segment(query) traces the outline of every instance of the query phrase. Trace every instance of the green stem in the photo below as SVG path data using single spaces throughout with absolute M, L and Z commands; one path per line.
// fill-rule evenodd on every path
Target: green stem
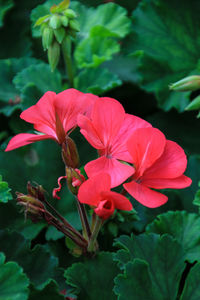
M 88 241 L 91 235 L 91 232 L 87 216 L 86 212 L 85 207 L 82 203 L 81 204 L 76 196 L 78 210 L 80 218 L 82 225 L 83 230 L 83 234 L 84 236 L 86 234 Z
M 103 223 L 103 220 L 97 216 L 96 221 L 93 232 L 92 233 L 91 237 L 89 241 L 88 248 L 88 252 L 95 252 L 97 249 L 97 242 L 96 240 L 99 232 Z
M 71 40 L 69 36 L 66 36 L 63 41 L 62 44 L 62 53 L 64 58 L 66 70 L 68 77 L 70 85 L 70 87 L 74 87 L 74 76 L 73 67 L 71 51 Z

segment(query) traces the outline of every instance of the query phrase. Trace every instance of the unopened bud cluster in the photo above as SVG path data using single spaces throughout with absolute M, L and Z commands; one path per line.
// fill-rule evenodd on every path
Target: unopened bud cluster
M 48 60 L 52 71 L 55 69 L 59 61 L 60 55 L 60 46 L 66 43 L 66 37 L 75 37 L 77 32 L 80 31 L 78 22 L 76 19 L 77 15 L 73 10 L 68 8 L 69 4 L 69 1 L 64 1 L 57 5 L 52 6 L 50 10 L 50 14 L 41 17 L 36 21 L 35 26 L 40 26 L 42 34 L 42 43 L 44 50 L 48 50 Z

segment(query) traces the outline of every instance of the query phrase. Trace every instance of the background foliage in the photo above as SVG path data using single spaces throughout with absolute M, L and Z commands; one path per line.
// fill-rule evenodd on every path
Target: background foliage
M 52 141 L 44 141 L 7 153 L 4 150 L 10 138 L 17 133 L 31 131 L 31 126 L 18 118 L 21 111 L 36 103 L 47 90 L 58 92 L 69 87 L 62 58 L 55 72 L 51 72 L 41 41 L 41 31 L 33 25 L 38 18 L 48 13 L 51 6 L 61 1 L 55 0 L 32 0 L 28 1 L 0 0 L 0 111 L 1 115 L 0 190 L 0 300 L 47 299 L 76 299 L 85 300 L 103 299 L 163 300 L 168 299 L 195 300 L 200 299 L 199 279 L 200 275 L 200 219 L 198 209 L 200 205 L 200 193 L 197 188 L 200 177 L 200 124 L 195 113 L 184 109 L 198 94 L 189 92 L 180 93 L 169 90 L 168 85 L 186 76 L 193 74 L 200 75 L 199 55 L 200 51 L 200 4 L 198 0 L 185 1 L 171 0 L 128 0 L 105 3 L 99 0 L 71 1 L 70 7 L 77 12 L 80 31 L 74 41 L 74 64 L 76 68 L 75 87 L 82 91 L 115 98 L 123 104 L 127 112 L 144 118 L 163 131 L 167 138 L 178 142 L 184 149 L 188 157 L 188 168 L 186 174 L 192 178 L 193 185 L 185 190 L 165 191 L 169 198 L 168 203 L 160 208 L 152 209 L 144 207 L 133 199 L 135 214 L 118 213 L 106 223 L 99 237 L 100 251 L 94 259 L 72 257 L 67 248 L 63 235 L 52 227 L 47 227 L 43 222 L 35 224 L 29 220 L 25 221 L 16 204 L 14 191 L 25 192 L 27 180 L 38 182 L 46 189 L 53 204 L 76 228 L 81 229 L 72 195 L 64 188 L 60 202 L 52 199 L 51 194 L 59 176 L 64 175 L 64 170 L 58 146 Z M 95 152 L 83 139 L 77 130 L 74 135 L 83 165 L 95 156 Z

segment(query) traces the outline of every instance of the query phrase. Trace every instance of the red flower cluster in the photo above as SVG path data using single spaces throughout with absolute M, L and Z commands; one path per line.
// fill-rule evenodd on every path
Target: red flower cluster
M 109 190 L 123 183 L 123 188 L 142 204 L 148 207 L 157 207 L 164 204 L 167 200 L 166 196 L 151 189 L 178 188 L 183 188 L 188 187 L 191 183 L 191 179 L 183 175 L 187 164 L 187 159 L 183 150 L 179 145 L 172 141 L 166 140 L 164 134 L 147 122 L 138 117 L 125 113 L 124 109 L 120 103 L 114 99 L 105 97 L 100 98 L 91 94 L 84 94 L 74 89 L 70 89 L 56 95 L 54 92 L 48 92 L 39 100 L 37 104 L 22 112 L 21 118 L 30 123 L 33 123 L 36 130 L 40 132 L 39 134 L 19 134 L 10 141 L 6 149 L 8 151 L 44 139 L 53 139 L 62 144 L 71 130 L 78 125 L 82 134 L 87 140 L 98 152 L 99 158 L 86 164 L 85 169 L 89 179 L 82 183 L 79 188 L 78 197 L 79 201 L 93 207 L 96 214 L 102 219 L 106 219 L 112 215 L 115 209 L 132 210 L 132 205 L 128 199 L 120 194 Z

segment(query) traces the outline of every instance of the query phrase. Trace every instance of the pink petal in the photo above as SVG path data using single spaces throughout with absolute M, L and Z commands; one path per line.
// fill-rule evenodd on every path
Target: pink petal
M 142 179 L 142 184 L 148 187 L 159 189 L 171 188 L 180 189 L 185 188 L 191 185 L 192 181 L 190 178 L 184 175 L 179 176 L 181 177 L 173 178 L 154 178 L 150 178 Z
M 34 129 L 40 132 L 44 133 L 48 135 L 50 135 L 56 139 L 57 139 L 57 136 L 55 131 L 50 127 L 44 124 L 34 124 Z
M 20 117 L 27 122 L 35 124 L 44 124 L 52 128 L 53 129 L 55 129 L 55 112 L 54 103 L 56 95 L 56 93 L 52 92 L 46 92 L 43 96 L 37 103 L 37 104 L 32 106 L 21 113 Z
M 167 139 L 164 151 L 160 158 L 147 170 L 145 172 L 143 176 L 148 179 L 151 178 L 174 178 L 178 177 L 183 174 L 186 168 L 187 164 L 187 159 L 183 149 L 176 143 L 172 141 L 168 140 Z
M 101 192 L 101 197 L 103 197 L 105 199 L 112 199 L 112 200 L 114 203 L 115 208 L 117 209 L 129 211 L 133 209 L 131 202 L 124 196 L 118 193 L 111 191 Z
M 123 160 L 127 162 L 132 162 L 132 157 L 129 152 L 127 148 L 127 141 L 130 136 L 135 130 L 139 128 L 143 128 L 152 127 L 152 125 L 144 120 L 136 116 L 128 114 L 126 114 L 123 122 L 120 129 L 115 138 L 113 142 L 111 150 L 112 156 L 118 159 Z
M 112 141 L 114 140 L 116 135 L 118 132 L 125 117 L 125 112 L 123 107 L 117 100 L 110 98 L 103 97 L 105 98 L 101 98 L 95 102 L 91 117 L 92 122 L 95 129 L 100 139 L 104 145 L 105 147 L 109 145 L 112 145 Z
M 80 114 L 78 117 L 78 125 L 81 129 L 80 131 L 87 140 L 93 147 L 97 149 L 101 149 L 105 147 L 104 146 L 99 137 L 98 134 L 93 126 L 93 123 L 85 116 Z
M 153 165 L 153 164 L 162 154 L 163 153 L 166 142 L 165 136 L 162 132 L 155 128 L 141 128 L 136 130 L 135 130 L 130 137 L 127 143 L 127 147 L 131 155 L 138 174 L 138 176 L 143 176 L 142 175 L 146 169 Z
M 114 212 L 115 209 L 114 204 L 112 200 L 102 200 L 104 201 L 100 201 L 96 209 L 94 209 L 95 213 L 101 218 L 104 220 L 108 219 Z
M 98 97 L 94 95 L 90 94 L 85 94 L 75 89 L 68 89 L 56 95 L 55 107 L 58 114 L 65 130 L 65 132 L 67 132 L 74 127 L 77 126 L 77 118 L 79 113 L 85 114 L 90 111 Z
M 115 187 L 121 184 L 122 183 L 134 173 L 134 168 L 126 164 L 124 164 L 120 162 L 113 158 L 108 158 L 104 156 L 90 162 L 85 166 L 85 170 L 89 178 L 90 177 L 94 176 L 102 172 L 108 173 L 110 175 L 111 179 L 111 187 Z
M 133 181 L 129 183 L 125 183 L 123 186 L 127 191 L 130 194 L 139 202 L 143 205 L 148 207 L 151 208 L 155 208 L 160 206 L 166 203 L 168 199 L 168 197 L 158 192 L 152 190 L 145 186 L 137 183 Z
M 110 189 L 110 182 L 111 180 L 109 175 L 105 173 L 102 172 L 97 175 L 90 178 L 83 183 L 81 185 L 78 192 L 78 198 L 81 203 L 97 206 L 100 200 L 100 193 L 103 191 L 109 191 Z
M 5 151 L 10 151 L 23 146 L 33 143 L 37 141 L 48 139 L 52 139 L 52 136 L 46 135 L 39 135 L 26 133 L 22 133 L 13 137 L 9 142 Z
M 53 189 L 53 193 L 51 194 L 53 194 L 53 198 L 58 198 L 56 199 L 60 200 L 60 197 L 57 195 L 58 191 L 59 193 L 62 187 L 61 182 L 62 179 L 67 179 L 67 176 L 62 176 L 58 178 L 58 187 Z

